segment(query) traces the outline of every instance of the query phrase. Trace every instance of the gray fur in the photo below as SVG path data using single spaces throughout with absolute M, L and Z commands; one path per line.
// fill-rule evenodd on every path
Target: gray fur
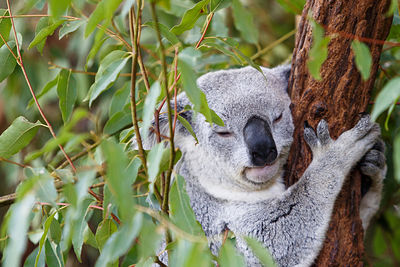
M 244 255 L 248 266 L 261 266 L 258 260 L 253 254 L 241 237 L 246 236 L 255 237 L 269 249 L 279 266 L 310 266 L 315 259 L 323 243 L 335 200 L 347 175 L 354 166 L 365 156 L 361 164 L 362 170 L 372 178 L 372 187 L 361 204 L 363 224 L 365 228 L 379 206 L 383 178 L 386 170 L 383 149 L 372 148 L 379 139 L 380 130 L 377 124 L 371 123 L 368 116 L 364 116 L 354 128 L 344 133 L 335 141 L 330 138 L 328 124 L 322 120 L 318 125 L 316 134 L 309 126 L 304 129 L 304 137 L 312 151 L 314 158 L 298 183 L 285 190 L 282 179 L 288 152 L 293 140 L 292 135 L 294 130 L 290 108 L 290 99 L 286 91 L 289 66 L 282 66 L 272 69 L 262 68 L 266 78 L 252 67 L 208 73 L 198 79 L 198 85 L 206 95 L 209 105 L 225 122 L 225 127 L 208 124 L 202 115 L 186 112 L 182 114 L 191 124 L 199 141 L 197 145 L 194 139 L 183 127 L 178 125 L 175 142 L 183 154 L 178 172 L 186 179 L 186 188 L 191 201 L 191 205 L 210 242 L 212 253 L 217 254 L 222 241 L 223 232 L 228 229 L 236 234 L 238 250 Z M 270 167 L 255 167 L 252 163 L 243 136 L 243 130 L 248 120 L 255 116 L 267 121 L 276 145 L 278 157 Z M 178 110 L 190 103 L 182 93 L 178 100 Z M 229 132 L 228 136 L 220 136 L 219 132 Z

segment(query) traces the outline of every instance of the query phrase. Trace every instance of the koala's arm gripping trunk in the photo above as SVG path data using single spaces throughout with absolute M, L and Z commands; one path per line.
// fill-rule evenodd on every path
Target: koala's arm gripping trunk
M 366 111 L 375 79 L 382 47 L 382 40 L 386 39 L 389 31 L 392 19 L 386 15 L 388 9 L 390 5 L 391 0 L 367 0 L 359 1 L 337 0 L 333 1 L 315 0 L 308 0 L 304 8 L 296 39 L 296 44 L 293 56 L 291 77 L 289 83 L 289 91 L 293 104 L 292 112 L 295 126 L 294 143 L 290 153 L 288 167 L 289 171 L 286 180 L 287 186 L 295 183 L 300 177 L 311 161 L 312 156 L 303 139 L 303 126 L 305 121 L 315 128 L 318 122 L 323 118 L 328 121 L 333 138 L 337 138 L 342 132 L 354 126 L 359 117 L 358 113 Z M 359 172 L 352 172 L 336 202 L 333 215 L 324 246 L 316 262 L 316 266 L 361 266 L 363 253 L 363 231 L 359 215 L 361 179 Z M 321 81 L 314 80 L 308 72 L 307 61 L 312 42 L 312 28 L 307 18 L 310 13 L 314 20 L 325 28 L 327 34 L 335 34 L 328 47 L 328 57 L 321 69 Z M 354 63 L 354 57 L 351 47 L 351 42 L 358 37 L 370 47 L 373 61 L 370 78 L 366 81 L 362 80 Z

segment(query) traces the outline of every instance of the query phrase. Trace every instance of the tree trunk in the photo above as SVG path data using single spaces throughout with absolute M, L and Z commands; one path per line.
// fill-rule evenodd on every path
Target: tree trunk
M 295 128 L 294 141 L 289 157 L 286 181 L 287 185 L 291 185 L 299 179 L 311 161 L 312 155 L 303 138 L 303 126 L 306 120 L 314 129 L 321 119 L 325 119 L 329 123 L 331 136 L 335 139 L 344 131 L 353 127 L 359 119 L 359 113 L 366 111 L 370 98 L 370 93 L 373 87 L 383 43 L 381 40 L 385 40 L 389 31 L 392 19 L 385 14 L 390 6 L 390 0 L 308 0 L 304 8 L 296 39 L 295 49 L 293 54 L 292 69 L 289 85 L 289 92 L 293 103 L 292 110 Z M 333 214 L 324 245 L 316 262 L 316 266 L 362 266 L 363 248 L 363 231 L 359 214 L 359 207 L 361 196 L 361 174 L 357 171 L 353 171 L 349 176 L 336 202 Z M 309 14 L 316 22 L 325 28 L 327 34 L 333 37 L 328 47 L 328 57 L 321 68 L 321 81 L 314 80 L 310 75 L 306 64 L 312 41 L 312 28 L 307 18 Z M 370 48 L 373 61 L 370 79 L 363 81 L 355 66 L 351 43 L 355 38 L 365 42 Z

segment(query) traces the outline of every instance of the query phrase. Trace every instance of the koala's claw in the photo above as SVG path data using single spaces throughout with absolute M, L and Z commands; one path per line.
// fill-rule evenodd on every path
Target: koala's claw
M 326 145 L 330 143 L 332 140 L 330 136 L 328 123 L 324 120 L 323 119 L 318 123 L 317 130 L 317 135 L 322 145 Z
M 312 149 L 318 146 L 319 141 L 318 140 L 317 136 L 312 128 L 306 123 L 304 127 L 304 138 L 306 142 L 310 147 Z
M 361 159 L 359 164 L 361 172 L 365 175 L 370 176 L 370 177 L 375 176 L 381 172 L 384 171 L 386 164 L 386 159 L 384 154 L 382 150 L 380 150 L 381 148 L 381 144 L 375 145 L 374 145 L 372 149 L 366 153 L 362 159 Z M 377 143 L 381 143 L 383 141 L 379 140 Z

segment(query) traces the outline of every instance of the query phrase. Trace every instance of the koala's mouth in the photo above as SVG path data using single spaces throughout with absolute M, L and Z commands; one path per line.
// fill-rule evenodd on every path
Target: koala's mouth
M 277 160 L 271 164 L 263 166 L 264 167 L 246 167 L 244 170 L 244 178 L 249 181 L 256 184 L 263 184 L 267 183 L 278 174 L 280 165 L 278 160 Z

